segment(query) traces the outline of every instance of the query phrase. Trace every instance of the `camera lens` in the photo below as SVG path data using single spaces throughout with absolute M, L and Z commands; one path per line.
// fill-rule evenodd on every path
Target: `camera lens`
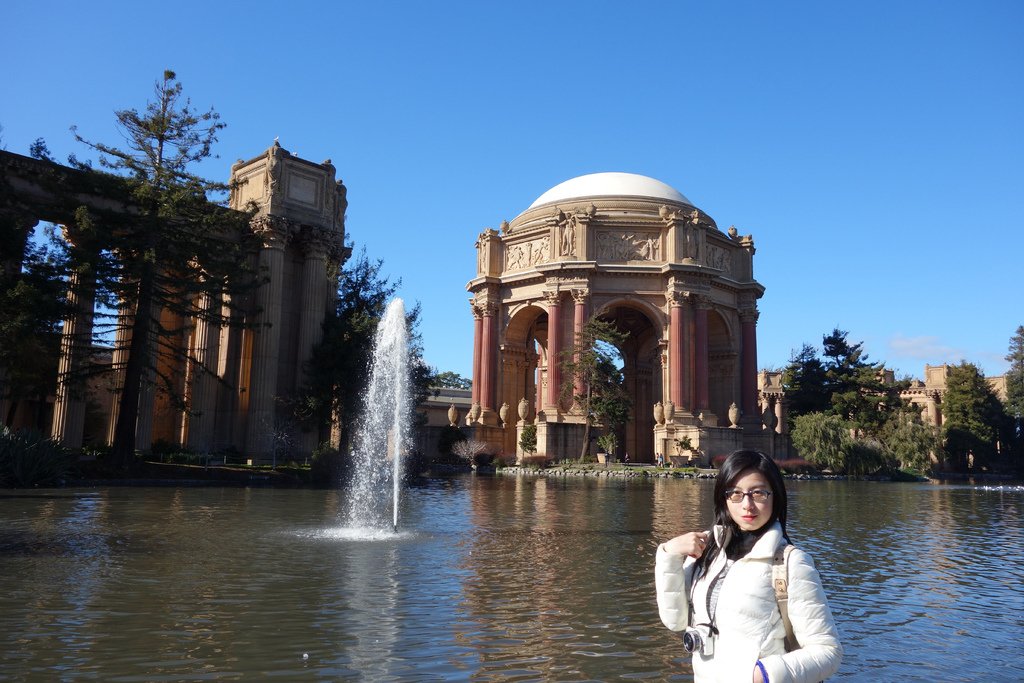
M 700 649 L 701 645 L 701 637 L 696 631 L 688 630 L 683 635 L 683 647 L 687 652 L 691 653 Z

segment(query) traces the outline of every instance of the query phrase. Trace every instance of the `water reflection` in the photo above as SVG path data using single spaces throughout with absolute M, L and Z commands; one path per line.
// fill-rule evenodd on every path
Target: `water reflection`
M 710 525 L 712 481 L 625 481 L 465 477 L 415 486 L 403 497 L 402 530 L 378 538 L 351 536 L 340 521 L 344 492 L 228 489 L 138 489 L 0 494 L 0 570 L 5 578 L 0 600 L 0 679 L 19 680 L 83 677 L 122 681 L 261 680 L 472 680 L 477 681 L 692 680 L 677 640 L 658 622 L 651 573 L 656 543 L 683 531 Z M 1024 487 L 836 482 L 792 482 L 790 523 L 792 539 L 812 553 L 823 577 L 848 655 L 838 677 L 856 680 L 1018 680 L 1024 652 L 1024 533 L 1020 525 Z

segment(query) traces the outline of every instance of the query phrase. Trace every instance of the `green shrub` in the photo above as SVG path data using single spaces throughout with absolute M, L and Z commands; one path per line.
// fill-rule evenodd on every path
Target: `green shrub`
M 834 472 L 845 471 L 852 442 L 847 425 L 840 417 L 821 413 L 810 413 L 797 417 L 794 421 L 794 428 L 791 434 L 792 444 L 801 456 L 816 466 L 829 469 Z
M 856 440 L 849 446 L 845 471 L 850 474 L 859 475 L 874 473 L 888 468 L 889 463 L 881 444 L 872 440 Z
M 62 445 L 31 430 L 13 431 L 4 426 L 0 432 L 0 486 L 9 487 L 26 487 L 61 485 L 74 466 L 73 456 Z
M 536 426 L 532 424 L 524 425 L 520 438 L 519 444 L 524 454 L 531 455 L 537 451 L 537 430 Z
M 618 441 L 617 434 L 610 432 L 597 438 L 597 442 L 598 446 L 601 451 L 610 455 L 614 455 Z

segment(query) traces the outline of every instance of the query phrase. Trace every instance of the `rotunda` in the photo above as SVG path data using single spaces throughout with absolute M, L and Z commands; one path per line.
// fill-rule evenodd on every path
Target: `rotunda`
M 765 290 L 753 277 L 754 241 L 731 227 L 723 233 L 712 218 L 676 189 L 654 178 L 628 173 L 595 173 L 570 179 L 544 192 L 511 222 L 503 221 L 498 230 L 487 228 L 477 237 L 477 275 L 467 286 L 474 318 L 473 407 L 466 418 L 479 437 L 509 454 L 518 451 L 519 436 L 526 424 L 537 424 L 538 455 L 573 458 L 582 451 L 584 415 L 562 389 L 561 359 L 591 315 L 610 321 L 629 335 L 619 350 L 633 411 L 618 440 L 633 462 L 654 462 L 658 456 L 708 460 L 742 446 L 758 447 L 763 431 L 758 406 L 756 347 L 757 301 Z M 689 438 L 693 451 L 682 453 L 683 436 Z

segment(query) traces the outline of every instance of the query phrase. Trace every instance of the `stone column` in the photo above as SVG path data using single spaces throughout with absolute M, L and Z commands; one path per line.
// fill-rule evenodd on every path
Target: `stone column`
M 323 340 L 323 326 L 328 296 L 327 259 L 328 246 L 326 235 L 322 236 L 312 228 L 306 228 L 307 232 L 303 240 L 304 257 L 301 274 L 299 299 L 301 303 L 296 351 L 296 387 L 289 387 L 289 391 L 297 391 L 303 383 L 303 379 L 309 376 L 309 363 L 312 359 L 314 348 Z M 318 446 L 319 433 L 315 430 L 300 430 L 296 435 L 299 452 L 310 453 Z
M 301 274 L 301 288 L 299 296 L 301 304 L 297 348 L 297 363 L 298 375 L 308 370 L 307 365 L 312 357 L 313 349 L 322 341 L 328 284 L 326 259 L 327 253 L 327 243 L 317 235 L 306 235 L 303 245 L 304 249 L 304 259 Z
M 682 297 L 677 292 L 669 292 L 670 315 L 669 332 L 669 399 L 678 407 L 682 407 L 684 403 L 683 387 L 684 375 L 684 314 Z
M 473 323 L 474 337 L 472 375 L 471 398 L 471 403 L 476 404 L 480 403 L 480 388 L 483 381 L 482 366 L 483 324 L 482 313 L 479 307 L 475 303 L 471 301 L 471 309 L 474 320 Z
M 482 306 L 482 351 L 481 366 L 482 380 L 479 401 L 481 405 L 481 414 L 495 410 L 495 391 L 494 383 L 496 375 L 497 347 L 497 327 L 496 304 L 487 303 Z
M 260 274 L 268 279 L 254 292 L 258 327 L 254 332 L 249 403 L 246 431 L 246 451 L 256 461 L 270 461 L 273 455 L 278 366 L 278 357 L 280 342 L 281 302 L 284 253 L 288 236 L 288 225 L 282 221 L 269 217 L 261 217 L 254 220 L 254 228 L 264 241 L 264 245 L 259 254 Z
M 572 294 L 574 301 L 574 337 L 573 341 L 574 345 L 578 344 L 583 332 L 586 321 L 587 313 L 587 300 L 588 292 L 585 290 L 572 290 Z M 574 378 L 574 394 L 577 396 L 583 395 L 587 389 L 581 377 L 578 376 Z M 577 348 L 574 357 L 574 362 L 579 363 L 580 359 L 579 349 Z
M 216 365 L 219 361 L 220 345 L 220 329 L 212 325 L 207 317 L 201 316 L 195 319 L 190 342 L 190 358 L 188 364 L 186 382 L 186 398 L 189 405 L 184 419 L 182 442 L 197 452 L 208 453 L 213 450 L 213 436 L 216 420 Z M 198 309 L 211 316 L 218 314 L 221 304 L 219 298 L 205 293 L 200 295 Z
M 215 406 L 215 420 L 216 428 L 213 433 L 213 449 L 217 450 L 232 446 L 240 450 L 244 450 L 244 421 L 240 410 L 241 386 L 243 386 L 242 369 L 243 339 L 252 332 L 229 323 L 218 330 L 218 347 L 216 373 L 220 381 L 214 384 L 216 389 Z M 222 295 L 221 310 L 222 319 L 235 323 L 241 323 L 245 316 L 239 309 L 243 297 L 233 298 L 229 292 Z
M 761 422 L 758 410 L 756 329 L 756 322 L 759 314 L 755 308 L 745 309 L 739 311 L 741 323 L 741 375 L 740 379 L 741 403 L 744 421 L 752 421 Z
M 694 301 L 695 297 L 691 294 L 686 294 L 683 309 L 684 347 L 683 351 L 684 363 L 683 403 L 680 409 L 687 414 L 695 413 L 694 406 L 696 398 L 696 362 L 695 343 L 696 339 L 695 328 Z
M 73 313 L 63 322 L 58 369 L 58 381 L 51 425 L 51 437 L 61 442 L 66 448 L 79 449 L 82 445 L 86 403 L 82 370 L 87 361 L 92 339 L 93 311 L 95 300 L 95 283 L 83 277 L 81 273 L 73 272 L 69 281 L 68 304 Z
M 112 388 L 109 421 L 107 426 L 106 445 L 113 444 L 120 411 L 120 398 L 124 388 L 125 368 L 131 343 L 133 316 L 122 302 L 118 311 L 114 347 L 112 355 Z
M 559 364 L 562 347 L 561 331 L 560 296 L 559 292 L 548 292 L 544 294 L 547 301 L 548 319 L 548 368 L 547 375 L 548 387 L 546 405 L 553 413 L 549 418 L 558 413 L 559 398 L 561 387 L 561 374 Z
M 151 449 L 153 438 L 153 427 L 156 392 L 154 373 L 157 358 L 159 338 L 154 329 L 149 334 L 149 342 L 146 351 L 148 360 L 142 370 L 141 377 L 136 424 L 135 446 L 137 451 L 146 452 Z M 152 320 L 163 320 L 162 313 L 162 307 L 154 303 L 149 314 Z
M 544 404 L 544 400 L 546 396 L 546 367 L 540 365 L 538 355 L 538 361 L 535 367 L 535 393 L 534 397 L 535 409 L 535 414 L 540 414 L 543 410 Z
M 700 297 L 697 302 L 695 313 L 695 341 L 694 345 L 695 363 L 695 393 L 692 410 L 695 414 L 709 409 L 709 390 L 708 351 L 708 311 L 710 304 L 705 297 Z

